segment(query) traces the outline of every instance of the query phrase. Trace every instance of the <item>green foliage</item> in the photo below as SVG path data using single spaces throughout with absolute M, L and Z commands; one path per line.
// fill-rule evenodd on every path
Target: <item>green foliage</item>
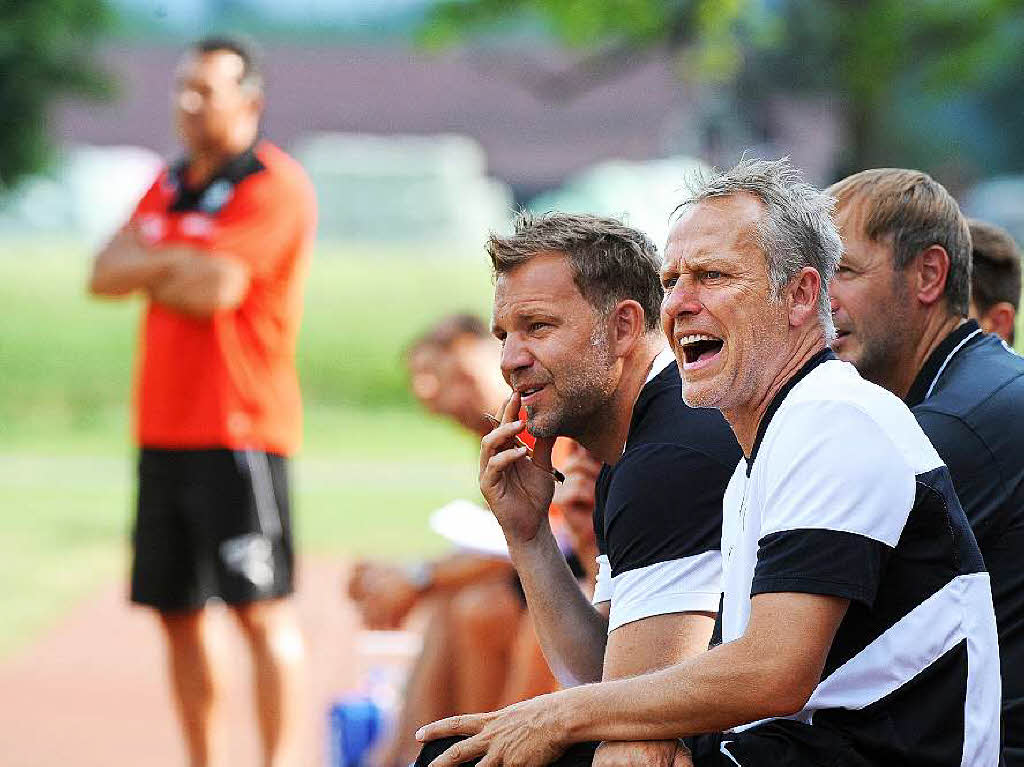
M 986 83 L 1005 89 L 1008 78 L 1019 84 L 1024 55 L 1020 42 L 1024 29 L 1024 13 L 1020 0 L 968 0 L 952 3 L 941 0 L 787 0 L 769 3 L 751 0 L 446 0 L 438 5 L 423 29 L 426 41 L 440 45 L 496 28 L 496 22 L 528 18 L 543 24 L 549 32 L 570 45 L 598 50 L 632 48 L 636 53 L 663 46 L 677 55 L 684 78 L 716 82 L 736 81 L 740 103 L 751 109 L 774 92 L 831 93 L 845 101 L 847 156 L 840 161 L 845 169 L 858 169 L 889 158 L 888 147 L 896 138 L 908 144 L 917 129 L 913 119 L 894 133 L 889 115 L 910 82 L 918 92 L 949 96 Z
M 485 31 L 499 22 L 515 19 L 537 20 L 547 25 L 551 32 L 572 45 L 582 46 L 602 44 L 614 39 L 627 38 L 634 41 L 657 41 L 672 22 L 672 5 L 644 0 L 566 0 L 562 2 L 547 2 L 540 0 L 442 0 L 432 10 L 426 21 L 422 34 L 426 42 L 434 44 L 448 44 L 471 32 Z
M 749 65 L 744 69 L 738 88 L 747 99 L 785 89 L 834 94 L 846 102 L 846 155 L 840 163 L 843 172 L 910 159 L 905 147 L 921 140 L 922 126 L 909 114 L 901 125 L 893 126 L 893 114 L 904 110 L 907 93 L 947 98 L 977 86 L 988 75 L 1007 72 L 1006 57 L 1015 50 L 1023 17 L 1019 2 L 1004 0 L 973 0 L 956 4 L 932 0 L 866 0 L 854 3 L 837 0 L 786 0 L 772 19 L 761 19 L 762 31 L 748 40 Z M 1006 31 L 1016 27 L 1016 37 Z
M 98 36 L 112 24 L 112 16 L 102 0 L 0 0 L 0 189 L 15 184 L 21 177 L 44 167 L 51 149 L 46 120 L 48 108 L 57 98 L 68 95 L 97 97 L 111 93 L 111 86 L 93 58 L 92 47 Z
M 511 21 L 538 23 L 559 39 L 572 47 L 596 49 L 608 53 L 664 47 L 679 53 L 689 68 L 697 68 L 704 78 L 715 80 L 733 76 L 741 61 L 734 26 L 750 0 L 442 0 L 432 10 L 421 29 L 421 39 L 430 47 L 448 45 L 472 35 L 486 34 Z

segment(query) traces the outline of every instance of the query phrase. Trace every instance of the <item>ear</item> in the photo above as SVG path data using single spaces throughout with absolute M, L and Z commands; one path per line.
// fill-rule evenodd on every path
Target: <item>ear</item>
M 620 357 L 628 354 L 646 332 L 645 313 L 639 303 L 633 300 L 625 300 L 619 302 L 614 308 L 611 314 L 611 338 L 614 354 Z
M 915 271 L 911 285 L 915 295 L 922 304 L 930 306 L 943 298 L 950 269 L 950 258 L 946 250 L 941 246 L 936 244 L 924 249 L 915 259 L 909 267 Z
M 818 303 L 821 286 L 821 277 L 817 270 L 812 267 L 803 267 L 799 273 L 789 282 L 786 295 L 789 316 L 790 327 L 801 327 L 818 316 Z
M 979 323 L 984 331 L 998 335 L 1009 343 L 1014 330 L 1016 310 L 1010 302 L 997 302 L 979 317 Z
M 265 98 L 262 91 L 249 96 L 248 112 L 257 119 L 260 118 L 264 110 L 265 104 Z

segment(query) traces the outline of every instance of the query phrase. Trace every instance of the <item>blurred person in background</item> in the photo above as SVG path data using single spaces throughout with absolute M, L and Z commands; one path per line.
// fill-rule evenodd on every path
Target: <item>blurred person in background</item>
M 563 438 L 556 443 L 557 454 L 554 454 L 554 461 L 561 469 L 565 477 L 564 482 L 556 485 L 553 504 L 562 519 L 574 552 L 585 575 L 583 579 L 584 593 L 592 597 L 598 574 L 600 553 L 594 526 L 594 512 L 596 504 L 596 482 L 603 464 L 576 441 Z
M 976 320 L 986 333 L 994 333 L 1012 346 L 1015 339 L 1015 323 L 1021 296 L 1021 254 L 1013 237 L 1003 228 L 972 218 L 968 221 L 972 244 L 972 265 L 970 317 Z
M 135 393 L 135 429 L 140 451 L 131 600 L 157 609 L 167 641 L 170 676 L 192 766 L 227 765 L 222 675 L 206 605 L 211 598 L 222 600 L 237 618 L 252 654 L 256 705 L 266 767 L 304 764 L 305 678 L 303 642 L 291 601 L 294 559 L 289 508 L 288 461 L 301 439 L 301 403 L 294 358 L 301 311 L 303 283 L 315 229 L 315 198 L 301 166 L 258 134 L 264 101 L 261 71 L 253 48 L 239 40 L 209 37 L 189 47 L 175 72 L 174 115 L 186 156 L 160 173 L 128 222 L 95 258 L 89 288 L 96 296 L 119 297 L 140 293 L 147 299 Z
M 457 550 L 447 556 L 409 566 L 369 560 L 356 562 L 347 590 L 368 629 L 398 629 L 416 607 L 428 612 L 423 649 L 410 674 L 393 738 L 377 749 L 374 761 L 383 767 L 410 764 L 419 749 L 411 734 L 424 723 L 463 710 L 485 710 L 556 689 L 557 685 L 541 654 L 511 562 L 504 556 Z M 406 358 L 413 395 L 429 412 L 452 420 L 480 438 L 492 428 L 483 414 L 497 412 L 510 392 L 500 373 L 500 347 L 482 321 L 473 315 L 459 314 L 443 318 L 410 346 Z M 567 439 L 560 447 L 559 462 L 564 458 L 566 479 L 560 498 L 566 520 L 585 517 L 588 523 L 593 512 L 593 484 L 599 464 Z M 577 526 L 562 526 L 576 551 L 594 553 L 593 533 L 584 527 L 582 538 L 569 535 Z M 561 506 L 551 512 L 561 518 Z
M 976 538 L 989 573 L 997 621 L 1002 678 L 1004 754 L 1008 767 L 1024 766 L 1024 569 L 1019 565 L 1024 555 L 1024 360 L 1009 350 L 998 336 L 985 333 L 976 320 L 969 319 L 973 230 L 982 235 L 973 247 L 1004 266 L 1011 278 L 996 283 L 990 270 L 985 274 L 982 307 L 990 296 L 1020 295 L 1019 262 L 1016 271 L 1005 261 L 1019 258 L 1011 243 L 1001 239 L 997 228 L 976 224 L 971 229 L 947 190 L 925 173 L 900 169 L 874 169 L 855 174 L 833 185 L 829 191 L 837 200 L 836 218 L 845 250 L 830 291 L 837 336 L 833 348 L 840 358 L 855 365 L 864 377 L 904 399 L 949 470 L 953 485 Z

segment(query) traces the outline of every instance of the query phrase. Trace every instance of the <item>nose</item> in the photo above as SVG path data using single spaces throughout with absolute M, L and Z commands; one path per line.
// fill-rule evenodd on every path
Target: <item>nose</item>
M 441 390 L 440 382 L 436 375 L 429 373 L 418 373 L 412 376 L 411 387 L 415 397 L 427 408 L 431 409 Z
M 528 368 L 533 362 L 533 358 L 525 344 L 514 334 L 510 333 L 505 338 L 501 354 L 501 369 L 505 379 L 509 380 L 513 373 L 524 368 Z
M 690 316 L 698 314 L 703 308 L 696 291 L 692 287 L 681 280 L 664 296 L 661 309 L 663 325 L 668 329 L 676 318 L 682 316 Z
M 828 286 L 828 292 L 831 312 L 834 316 L 839 311 L 840 307 L 840 300 L 839 302 L 837 287 L 833 279 Z

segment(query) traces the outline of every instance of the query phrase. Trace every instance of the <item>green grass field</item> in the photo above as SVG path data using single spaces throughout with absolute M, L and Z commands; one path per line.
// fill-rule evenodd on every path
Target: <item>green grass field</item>
M 0 332 L 0 581 L 0 657 L 29 641 L 85 593 L 126 572 L 134 484 L 134 451 L 129 441 L 127 403 L 139 307 L 136 301 L 105 303 L 88 300 L 83 291 L 89 253 L 69 243 L 7 242 L 0 247 L 0 305 L 5 307 Z M 300 549 L 308 552 L 385 555 L 407 558 L 443 549 L 445 543 L 425 527 L 428 512 L 455 497 L 475 498 L 476 443 L 453 427 L 423 414 L 408 399 L 400 356 L 405 343 L 435 317 L 454 310 L 486 311 L 490 300 L 489 277 L 483 260 L 445 259 L 438 254 L 354 252 L 321 247 L 311 268 L 300 352 L 300 370 L 307 402 L 305 446 L 293 469 L 296 527 Z

